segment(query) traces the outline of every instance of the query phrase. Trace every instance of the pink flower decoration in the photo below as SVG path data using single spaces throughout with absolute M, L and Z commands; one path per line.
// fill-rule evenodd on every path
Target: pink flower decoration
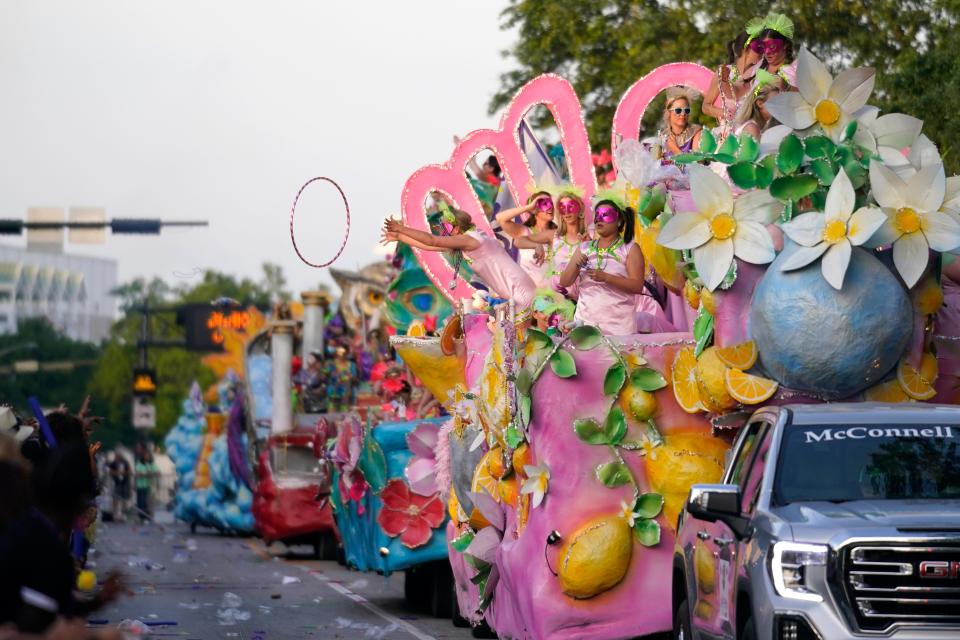
M 412 493 L 407 485 L 403 480 L 395 478 L 389 481 L 380 494 L 383 506 L 377 517 L 377 522 L 388 536 L 393 537 L 400 536 L 401 543 L 411 549 L 425 545 L 430 539 L 433 530 L 444 521 L 444 509 L 438 493 L 428 497 Z
M 356 501 L 358 514 L 363 514 L 364 510 L 362 500 L 369 486 L 358 466 L 359 459 L 363 446 L 364 430 L 358 419 L 352 416 L 345 419 L 340 426 L 334 448 L 332 458 L 333 463 L 339 474 L 340 491 L 346 500 Z
M 436 481 L 437 466 L 435 452 L 439 434 L 439 425 L 425 422 L 418 425 L 405 436 L 409 449 L 413 455 L 405 470 L 406 478 L 412 491 L 423 496 L 429 496 L 438 492 L 439 488 Z

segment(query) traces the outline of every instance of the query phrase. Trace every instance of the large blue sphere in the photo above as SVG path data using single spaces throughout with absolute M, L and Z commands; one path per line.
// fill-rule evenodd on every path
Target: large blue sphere
M 784 273 L 778 268 L 798 247 L 787 240 L 787 246 L 770 266 L 754 292 L 750 315 L 750 331 L 759 352 L 759 366 L 766 374 L 786 387 L 812 393 L 827 399 L 847 398 L 875 384 L 895 366 L 907 347 L 912 331 L 913 314 L 910 300 L 903 286 L 884 264 L 866 250 L 855 248 L 841 290 L 835 290 L 822 276 L 820 259 L 802 269 Z

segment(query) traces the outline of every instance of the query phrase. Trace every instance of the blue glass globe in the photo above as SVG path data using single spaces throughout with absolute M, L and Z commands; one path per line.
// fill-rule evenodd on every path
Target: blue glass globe
M 779 267 L 798 247 L 788 240 L 787 245 L 770 266 L 754 291 L 750 314 L 750 331 L 759 353 L 758 367 L 768 376 L 786 387 L 815 394 L 826 399 L 847 398 L 875 384 L 894 368 L 906 349 L 912 332 L 913 315 L 911 303 L 903 285 L 888 268 L 870 252 L 855 246 L 841 291 L 836 290 L 822 277 L 820 259 L 802 269 L 784 273 Z

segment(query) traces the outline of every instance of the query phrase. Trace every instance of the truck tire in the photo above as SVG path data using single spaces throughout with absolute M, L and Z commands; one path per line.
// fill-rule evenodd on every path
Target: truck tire
M 471 634 L 473 638 L 495 639 L 499 637 L 489 626 L 484 619 L 478 626 L 473 627 Z
M 404 595 L 407 608 L 415 612 L 423 612 L 429 607 L 431 591 L 430 590 L 431 581 L 428 574 L 427 568 L 422 566 L 407 569 L 404 573 Z
M 688 604 L 686 598 L 679 603 L 674 613 L 673 624 L 673 640 L 692 640 L 693 636 L 691 630 L 690 613 Z
M 452 571 L 448 562 L 438 561 L 430 565 L 431 583 L 430 614 L 437 618 L 450 618 L 456 605 L 452 588 L 453 580 Z

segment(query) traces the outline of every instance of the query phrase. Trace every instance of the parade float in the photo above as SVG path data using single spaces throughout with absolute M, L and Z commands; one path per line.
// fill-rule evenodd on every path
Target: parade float
M 834 78 L 821 61 L 802 49 L 796 71 L 797 89 L 768 100 L 767 109 L 781 124 L 757 139 L 729 134 L 721 143 L 705 130 L 699 148 L 673 160 L 686 167 L 684 180 L 651 184 L 648 158 L 638 141 L 643 113 L 658 93 L 675 85 L 706 91 L 713 72 L 691 62 L 666 65 L 641 78 L 622 98 L 613 121 L 612 149 L 622 200 L 638 213 L 638 238 L 648 269 L 670 289 L 670 304 L 689 303 L 689 323 L 674 315 L 675 332 L 608 337 L 592 326 L 553 323 L 546 332 L 532 328 L 512 302 L 493 304 L 461 277 L 442 254 L 413 249 L 430 280 L 459 310 L 438 338 L 397 337 L 392 340 L 400 356 L 451 412 L 432 454 L 437 463 L 436 483 L 450 516 L 446 536 L 460 614 L 476 624 L 485 622 L 502 638 L 626 638 L 671 630 L 671 562 L 678 516 L 691 484 L 719 481 L 730 439 L 744 415 L 761 405 L 835 401 L 955 402 L 955 326 L 945 315 L 941 268 L 960 245 L 960 177 L 946 179 L 937 149 L 921 132 L 921 120 L 902 114 L 882 114 L 867 104 L 874 85 L 873 69 L 849 69 Z M 547 74 L 528 82 L 511 102 L 497 130 L 478 130 L 463 138 L 446 163 L 420 168 L 405 184 L 401 205 L 405 225 L 429 233 L 426 206 L 435 191 L 469 215 L 480 232 L 493 232 L 463 169 L 480 150 L 496 153 L 515 202 L 525 202 L 533 193 L 535 177 L 516 142 L 518 127 L 532 107 L 545 105 L 560 130 L 571 182 L 590 198 L 598 191 L 578 98 L 569 82 Z M 398 500 L 387 483 L 379 495 L 418 517 L 433 517 L 434 504 Z

